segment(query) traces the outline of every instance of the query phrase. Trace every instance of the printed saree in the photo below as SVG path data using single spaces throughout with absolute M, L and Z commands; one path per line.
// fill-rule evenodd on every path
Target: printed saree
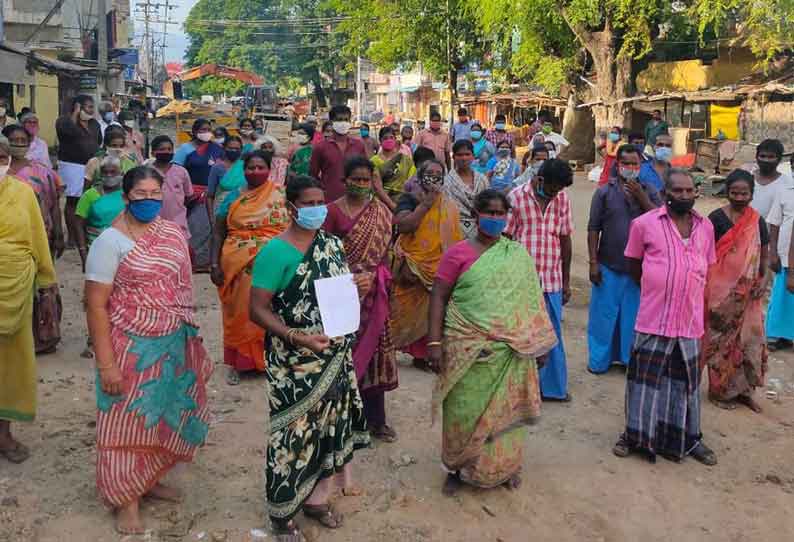
M 453 168 L 446 176 L 443 187 L 444 194 L 457 205 L 459 211 L 461 227 L 464 237 L 468 238 L 474 235 L 477 230 L 474 207 L 474 198 L 481 192 L 489 187 L 489 183 L 487 177 L 473 169 L 474 181 L 472 188 L 468 186 Z
M 457 206 L 442 193 L 424 216 L 415 232 L 400 235 L 395 243 L 393 269 L 394 284 L 391 301 L 391 321 L 394 345 L 399 349 L 403 349 L 425 337 L 428 331 L 430 291 L 443 253 L 455 243 L 463 238 L 460 226 L 459 212 Z
M 393 158 L 387 160 L 379 154 L 372 157 L 371 161 L 378 171 L 382 181 L 383 187 L 391 198 L 396 200 L 399 195 L 403 193 L 405 183 L 415 174 L 416 170 L 411 157 L 398 152 Z
M 227 234 L 222 250 L 220 263 L 224 274 L 224 284 L 218 288 L 223 317 L 223 327 L 224 363 L 240 371 L 256 370 L 264 372 L 264 330 L 249 320 L 249 306 L 253 261 L 262 246 L 285 229 L 289 222 L 289 216 L 285 206 L 284 190 L 269 182 L 257 188 L 243 193 L 228 206 L 228 213 L 223 213 L 225 205 L 220 208 L 221 215 L 226 214 Z
M 267 339 L 267 374 L 269 386 L 271 432 L 267 452 L 267 472 L 266 493 L 270 518 L 287 521 L 298 513 L 319 482 L 342 472 L 353 457 L 353 451 L 368 446 L 370 442 L 352 360 L 352 348 L 354 337 L 350 335 L 333 339 L 330 347 L 318 355 L 304 348 L 296 348 L 281 338 L 268 334 Z M 322 333 L 322 324 L 314 288 L 315 280 L 349 273 L 341 240 L 320 231 L 306 253 L 289 285 L 273 298 L 273 312 L 280 316 L 288 327 L 298 329 L 305 333 Z
M 521 471 L 523 444 L 527 434 L 526 425 L 535 421 L 539 416 L 541 399 L 538 374 L 535 358 L 549 352 L 558 341 L 548 316 L 533 260 L 522 245 L 503 238 L 488 250 L 457 280 L 447 308 L 444 331 L 444 361 L 434 393 L 433 402 L 434 420 L 443 401 L 442 459 L 447 468 L 460 474 L 462 481 L 486 489 L 502 484 Z
M 312 145 L 305 145 L 297 149 L 293 154 L 290 163 L 288 172 L 293 175 L 309 175 L 309 170 L 312 152 Z
M 209 411 L 205 386 L 214 368 L 204 348 L 193 317 L 191 271 L 187 242 L 179 226 L 158 218 L 121 262 L 116 273 L 109 302 L 109 309 L 114 357 L 124 379 L 125 395 L 109 396 L 103 392 L 97 375 L 97 487 L 104 500 L 114 507 L 123 506 L 144 495 L 178 462 L 189 462 L 207 437 Z
M 51 254 L 54 254 L 54 225 L 61 215 L 58 211 L 60 179 L 56 173 L 42 164 L 35 162 L 31 162 L 16 173 L 17 177 L 33 188 L 38 201 L 48 240 Z M 58 285 L 54 284 L 49 286 L 38 289 L 35 296 L 33 311 L 33 327 L 36 353 L 44 353 L 53 351 L 61 340 L 60 325 L 62 317 L 62 302 Z
M 391 328 L 389 318 L 389 291 L 391 287 L 391 274 L 385 262 L 392 231 L 391 223 L 392 215 L 387 206 L 374 198 L 364 211 L 358 217 L 343 241 L 348 263 L 352 272 L 366 277 L 368 282 L 366 293 L 361 302 L 361 320 L 352 357 L 361 392 L 372 390 L 389 391 L 397 387 L 398 380 L 395 351 L 391 337 Z
M 763 298 L 755 295 L 764 281 L 759 272 L 761 249 L 758 212 L 748 207 L 730 230 L 720 238 L 716 246 L 717 262 L 709 268 L 706 290 L 706 322 L 701 365 L 707 365 L 709 372 L 709 392 L 714 398 L 726 401 L 734 399 L 740 395 L 749 395 L 756 387 L 764 385 L 764 378 L 767 368 L 767 350 L 764 329 Z

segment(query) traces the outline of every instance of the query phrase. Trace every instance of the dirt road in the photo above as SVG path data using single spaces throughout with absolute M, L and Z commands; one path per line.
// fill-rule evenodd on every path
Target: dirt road
M 586 330 L 589 287 L 587 282 L 585 226 L 592 186 L 580 177 L 572 190 L 576 220 L 574 299 L 564 312 L 572 404 L 545 404 L 541 422 L 532 429 L 526 450 L 523 487 L 513 493 L 505 489 L 487 491 L 465 490 L 452 499 L 441 496 L 440 427 L 430 425 L 430 401 L 433 377 L 402 365 L 399 389 L 387 395 L 387 412 L 401 439 L 395 444 L 379 444 L 355 457 L 355 474 L 365 493 L 360 497 L 340 497 L 337 504 L 346 514 L 346 523 L 339 531 L 319 531 L 311 522 L 298 517 L 311 541 L 504 541 L 676 541 L 785 542 L 794 537 L 794 356 L 774 354 L 770 361 L 770 376 L 781 381 L 782 392 L 779 404 L 759 395 L 765 413 L 757 415 L 744 408 L 729 413 L 704 402 L 702 424 L 706 440 L 719 456 L 719 465 L 709 469 L 691 460 L 676 465 L 660 459 L 654 466 L 638 458 L 618 459 L 609 451 L 623 425 L 624 374 L 617 370 L 598 378 L 586 372 Z M 213 419 L 208 445 L 199 453 L 195 463 L 173 474 L 170 481 L 185 489 L 186 499 L 182 506 L 147 503 L 143 511 L 149 533 L 140 537 L 120 537 L 112 530 L 112 515 L 99 503 L 94 486 L 94 397 L 91 361 L 80 358 L 86 329 L 79 303 L 82 285 L 77 254 L 71 250 L 58 264 L 64 303 L 63 342 L 56 354 L 40 357 L 39 410 L 35 424 L 15 425 L 18 437 L 32 448 L 33 458 L 18 467 L 0 459 L 0 541 L 211 541 L 269 540 L 250 529 L 266 529 L 263 501 L 263 461 L 267 424 L 265 387 L 263 378 L 244 379 L 238 388 L 227 387 L 220 364 L 210 383 Z M 194 277 L 198 316 L 207 348 L 220 361 L 220 318 L 216 292 L 206 275 Z

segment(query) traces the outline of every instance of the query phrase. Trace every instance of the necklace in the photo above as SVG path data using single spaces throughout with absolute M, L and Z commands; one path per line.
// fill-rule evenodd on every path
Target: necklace
M 127 211 L 124 211 L 123 218 L 124 222 L 129 234 L 133 241 L 137 243 L 140 238 L 145 232 L 148 227 L 149 226 L 145 226 L 143 230 L 138 235 L 134 230 L 130 221 L 129 220 Z

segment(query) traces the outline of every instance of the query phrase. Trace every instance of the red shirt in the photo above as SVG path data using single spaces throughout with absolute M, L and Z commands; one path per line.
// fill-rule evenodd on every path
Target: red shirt
M 573 225 L 571 203 L 565 191 L 560 191 L 548 204 L 544 212 L 536 199 L 533 186 L 529 182 L 512 190 L 507 196 L 512 206 L 505 232 L 514 240 L 524 245 L 534 260 L 540 280 L 545 292 L 558 292 L 563 289 L 562 270 L 562 257 L 560 237 L 570 236 L 573 231 Z
M 313 147 L 310 165 L 310 175 L 320 180 L 326 197 L 326 202 L 334 201 L 345 194 L 344 174 L 344 164 L 347 159 L 353 156 L 366 156 L 366 151 L 362 139 L 347 137 L 347 144 L 344 153 L 335 140 L 331 139 L 323 141 Z

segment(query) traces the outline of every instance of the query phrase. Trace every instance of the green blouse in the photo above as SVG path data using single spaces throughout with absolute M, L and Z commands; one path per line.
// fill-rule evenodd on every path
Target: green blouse
M 261 249 L 255 258 L 252 270 L 252 287 L 264 289 L 276 294 L 284 290 L 290 283 L 304 257 L 303 253 L 289 243 L 279 238 L 274 238 Z

